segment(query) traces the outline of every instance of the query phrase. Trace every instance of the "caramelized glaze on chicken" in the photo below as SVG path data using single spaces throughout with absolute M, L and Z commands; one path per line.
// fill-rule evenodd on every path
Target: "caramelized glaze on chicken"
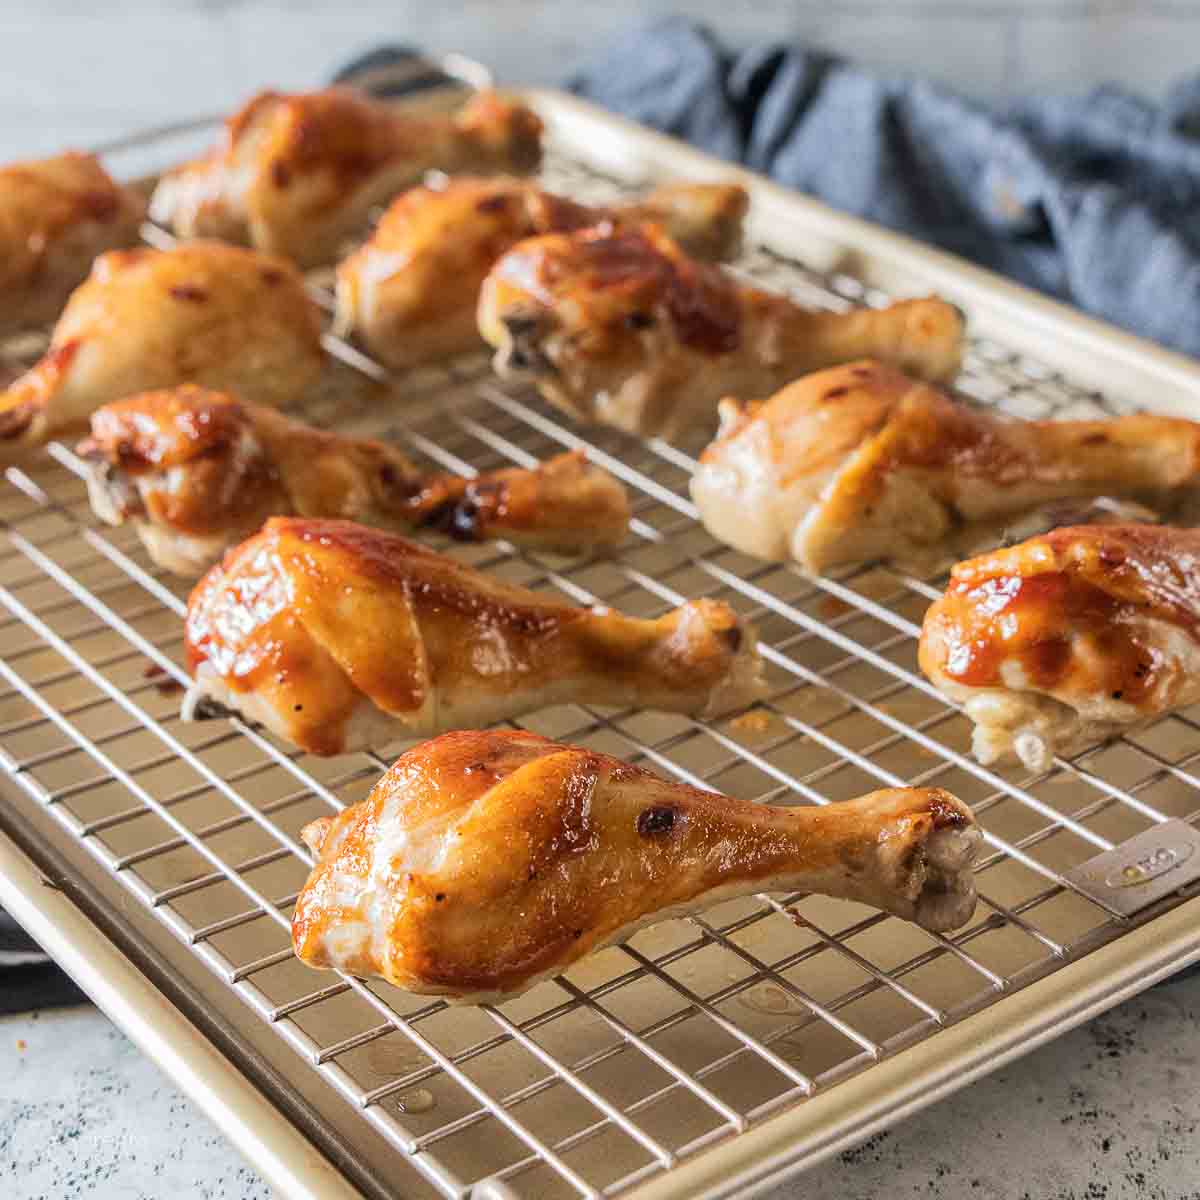
M 91 467 L 88 482 L 93 511 L 111 524 L 133 521 L 153 560 L 179 574 L 198 575 L 272 515 L 342 518 L 403 532 L 430 528 L 467 542 L 501 537 L 547 549 L 576 553 L 612 548 L 628 533 L 629 506 L 624 487 L 577 452 L 563 454 L 533 469 L 503 469 L 471 479 L 445 474 L 422 475 L 395 445 L 313 429 L 268 408 L 246 404 L 229 395 L 187 385 L 175 389 L 140 394 L 101 408 L 92 418 L 92 435 L 78 450 Z
M 779 807 L 740 801 L 672 782 L 603 754 L 522 732 L 452 732 L 403 754 L 363 803 L 308 824 L 302 835 L 318 859 L 292 917 L 294 952 L 309 966 L 384 978 L 405 990 L 479 1002 L 511 997 L 645 925 L 693 912 L 735 896 L 774 891 L 819 893 L 869 904 L 933 930 L 952 929 L 968 921 L 976 903 L 971 863 L 980 837 L 968 807 L 939 789 L 892 789 L 824 807 Z
M 306 267 L 334 260 L 342 243 L 364 225 L 371 210 L 435 169 L 450 172 L 520 172 L 534 169 L 540 160 L 541 121 L 528 109 L 487 92 L 474 97 L 455 115 L 414 113 L 346 87 L 301 94 L 259 93 L 227 122 L 223 140 L 206 156 L 164 176 L 151 202 L 151 215 L 183 237 L 214 237 L 283 255 Z
M 577 229 L 603 221 L 653 221 L 661 224 L 691 253 L 711 259 L 736 254 L 748 198 L 738 185 L 675 184 L 658 188 L 643 199 L 605 209 L 581 205 L 520 180 L 467 178 L 450 181 L 444 188 L 416 187 L 393 202 L 368 241 L 338 267 L 336 326 L 343 332 L 353 331 L 378 360 L 402 368 L 468 351 L 481 346 L 476 316 L 480 288 L 493 262 L 520 240 L 539 234 Z
M 1149 415 L 1085 421 L 1022 421 L 976 410 L 883 364 L 864 361 L 813 374 L 788 386 L 764 403 L 723 400 L 719 436 L 703 453 L 690 487 L 705 526 L 719 539 L 747 553 L 772 560 L 792 557 L 812 572 L 849 562 L 892 557 L 918 559 L 989 527 L 1001 535 L 1005 521 L 1052 502 L 1101 496 L 1143 498 L 1163 507 L 1200 483 L 1200 423 Z
M 52 158 L 11 164 L 0 168 L 0 337 L 18 330 L 43 326 L 58 316 L 72 290 L 86 277 L 94 258 L 104 251 L 134 245 L 145 210 L 145 199 L 136 189 L 117 185 L 93 155 L 69 151 Z
M 1056 754 L 1070 754 L 1169 711 L 1200 702 L 1200 531 L 1138 525 L 1065 528 L 955 566 L 946 594 L 929 609 L 921 636 L 920 663 L 927 676 L 975 722 L 974 751 L 982 763 L 1021 761 L 1032 771 L 1047 770 Z
M 519 244 L 492 267 L 479 298 L 479 329 L 496 350 L 496 368 L 503 377 L 532 380 L 545 397 L 581 420 L 607 423 L 633 433 L 673 437 L 693 426 L 714 427 L 717 401 L 726 394 L 766 395 L 808 371 L 870 355 L 935 381 L 954 375 L 962 353 L 963 323 L 958 309 L 936 298 L 902 302 L 881 310 L 862 309 L 841 313 L 807 311 L 787 297 L 747 286 L 719 268 L 693 261 L 663 232 L 649 226 L 633 229 L 594 229 L 534 238 Z
M 705 600 L 690 603 L 653 621 L 628 618 L 605 608 L 588 609 L 487 577 L 450 558 L 397 536 L 342 521 L 273 518 L 200 581 L 189 600 L 185 637 L 194 681 L 184 713 L 203 716 L 232 708 L 314 754 L 337 754 L 399 736 L 424 736 L 465 725 L 486 724 L 558 703 L 635 706 L 687 713 L 716 713 L 744 705 L 761 694 L 762 678 L 754 635 L 726 604 Z
M 76 290 L 55 329 L 47 354 L 0 395 L 0 461 L 12 460 L 56 436 L 84 430 L 89 417 L 100 406 L 139 391 L 191 382 L 214 388 L 228 388 L 262 404 L 277 405 L 293 399 L 318 376 L 322 364 L 319 315 L 294 267 L 282 260 L 218 243 L 197 242 L 162 251 L 145 248 L 110 252 L 97 259 L 86 282 Z

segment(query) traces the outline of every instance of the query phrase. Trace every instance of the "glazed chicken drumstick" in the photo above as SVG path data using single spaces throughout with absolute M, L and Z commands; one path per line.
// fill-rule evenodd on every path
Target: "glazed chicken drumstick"
M 13 461 L 58 435 L 83 432 L 92 413 L 102 405 L 139 391 L 190 382 L 217 388 L 229 388 L 254 401 L 275 406 L 293 399 L 321 373 L 320 317 L 296 269 L 284 260 L 217 243 L 197 242 L 162 251 L 145 248 L 110 252 L 97 259 L 87 280 L 75 291 L 54 331 L 50 347 L 44 357 L 0 395 L 0 462 Z
M 21 329 L 40 327 L 57 318 L 73 289 L 85 279 L 95 257 L 105 251 L 134 245 L 145 210 L 145 199 L 136 189 L 117 185 L 93 155 L 71 151 L 51 158 L 0 166 L 0 337 Z
M 186 385 L 175 389 L 140 394 L 101 408 L 92 418 L 92 435 L 77 450 L 90 467 L 88 482 L 93 511 L 112 525 L 133 521 L 153 560 L 179 574 L 197 576 L 272 515 L 343 518 L 403 532 L 433 528 L 465 542 L 498 538 L 572 554 L 613 548 L 628 532 L 630 509 L 624 487 L 577 452 L 564 454 L 534 468 L 500 470 L 471 479 L 445 474 L 424 475 L 392 444 L 313 429 L 272 409 L 243 403 L 230 395 Z
M 806 372 L 868 356 L 880 358 L 923 378 L 942 381 L 956 373 L 962 353 L 963 319 L 956 307 L 936 298 L 900 302 L 882 310 L 860 309 L 839 313 L 806 310 L 789 298 L 747 286 L 722 269 L 690 260 L 675 242 L 653 226 L 612 230 L 601 228 L 534 238 L 520 243 L 495 264 L 484 283 L 479 304 L 479 329 L 496 351 L 495 366 L 502 376 L 533 381 L 547 399 L 581 420 L 608 423 L 633 433 L 674 437 L 693 426 L 715 427 L 718 400 L 729 394 L 765 396 Z
M 353 332 L 379 361 L 401 368 L 470 351 L 481 345 L 476 316 L 480 288 L 493 262 L 520 240 L 539 234 L 582 228 L 606 220 L 626 223 L 646 220 L 662 224 L 691 254 L 714 259 L 732 256 L 740 244 L 747 194 L 739 185 L 679 184 L 657 188 L 642 199 L 606 209 L 584 206 L 517 179 L 459 178 L 441 187 L 415 187 L 393 202 L 366 243 L 338 266 L 336 327 L 343 333 Z
M 820 372 L 796 381 L 764 403 L 722 400 L 720 435 L 702 454 L 690 488 L 704 524 L 715 537 L 747 553 L 770 559 L 793 558 L 810 571 L 877 558 L 921 558 L 950 547 L 956 538 L 978 547 L 983 533 L 1002 541 L 1005 523 L 1051 503 L 1109 497 L 1139 499 L 1161 510 L 1192 494 L 1200 483 L 1200 423 L 1151 415 L 1077 421 L 1023 421 L 978 411 L 881 363 L 865 361 Z
M 473 97 L 456 115 L 414 113 L 346 87 L 301 94 L 259 93 L 227 121 L 222 141 L 206 156 L 164 175 L 151 201 L 151 215 L 183 237 L 214 237 L 283 255 L 306 267 L 333 261 L 342 243 L 364 225 L 371 210 L 418 181 L 430 170 L 476 174 L 534 170 L 541 158 L 541 122 L 530 109 L 485 92 Z
M 522 732 L 452 732 L 403 754 L 364 802 L 305 826 L 302 835 L 316 856 L 315 866 L 297 902 L 292 925 L 294 952 L 309 966 L 383 978 L 408 991 L 479 1003 L 507 999 L 643 926 L 697 911 L 736 896 L 774 891 L 819 893 L 871 905 L 935 931 L 954 929 L 969 920 L 976 902 L 971 865 L 980 836 L 968 807 L 940 789 L 892 789 L 824 807 L 778 807 L 736 800 L 674 783 L 605 755 Z
M 337 754 L 402 736 L 419 737 L 466 725 L 486 724 L 559 703 L 637 706 L 674 712 L 715 714 L 743 706 L 761 695 L 763 683 L 755 636 L 724 603 L 700 599 L 654 620 L 633 619 L 603 608 L 589 609 L 497 581 L 402 537 L 342 521 L 274 518 L 202 578 L 189 599 L 185 637 L 194 681 L 184 703 L 186 717 L 218 716 L 235 710 L 313 754 Z
M 1020 761 L 1033 772 L 1047 770 L 1056 754 L 1070 754 L 1162 714 L 1200 702 L 1200 531 L 1137 525 L 1063 528 L 955 566 L 946 594 L 929 609 L 920 639 L 920 664 L 926 675 L 975 722 L 973 749 L 981 763 Z

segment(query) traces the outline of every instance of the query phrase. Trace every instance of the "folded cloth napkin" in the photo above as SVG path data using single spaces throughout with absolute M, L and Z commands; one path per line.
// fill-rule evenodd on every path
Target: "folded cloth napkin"
M 777 43 L 729 53 L 702 26 L 670 17 L 621 36 L 568 83 L 572 92 L 811 194 L 829 204 L 945 248 L 1178 350 L 1200 356 L 1200 73 L 1178 83 L 1158 106 L 1110 85 L 1078 97 L 1038 97 L 989 108 L 921 79 L 879 74 L 811 49 Z

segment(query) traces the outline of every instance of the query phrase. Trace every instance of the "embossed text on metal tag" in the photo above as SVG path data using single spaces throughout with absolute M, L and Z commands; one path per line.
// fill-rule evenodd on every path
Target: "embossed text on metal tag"
M 1159 824 L 1115 847 L 1094 857 L 1065 873 L 1066 879 L 1108 908 L 1124 915 L 1131 915 L 1200 878 L 1200 831 L 1183 820 L 1173 819 Z

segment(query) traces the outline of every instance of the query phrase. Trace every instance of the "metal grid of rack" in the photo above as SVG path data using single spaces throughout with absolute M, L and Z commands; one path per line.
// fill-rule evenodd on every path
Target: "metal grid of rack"
M 72 450 L 54 445 L 44 464 L 8 471 L 0 502 L 0 762 L 14 781 L 227 987 L 228 1019 L 261 1023 L 290 1047 L 290 1083 L 317 1072 L 342 1098 L 338 1134 L 352 1154 L 355 1128 L 367 1121 L 394 1155 L 391 1187 L 457 1197 L 615 1195 L 829 1087 L 1132 928 L 1063 878 L 1068 869 L 1165 819 L 1200 817 L 1200 713 L 1186 711 L 1036 775 L 983 768 L 969 756 L 969 724 L 916 670 L 915 634 L 940 580 L 876 564 L 813 580 L 791 565 L 756 562 L 713 541 L 698 524 L 685 487 L 699 444 L 672 445 L 572 426 L 530 394 L 498 386 L 482 356 L 393 378 L 351 346 L 329 335 L 330 370 L 301 412 L 311 422 L 392 438 L 432 466 L 470 474 L 579 447 L 626 483 L 635 501 L 632 532 L 616 557 L 574 561 L 498 545 L 444 548 L 512 581 L 647 616 L 699 595 L 725 599 L 757 625 L 771 682 L 770 695 L 747 714 L 720 721 L 569 706 L 533 713 L 522 726 L 610 752 L 680 780 L 772 804 L 828 803 L 892 784 L 946 786 L 973 806 L 986 833 L 977 916 L 954 936 L 933 935 L 867 909 L 814 897 L 754 897 L 642 932 L 507 1005 L 456 1008 L 375 982 L 307 971 L 291 957 L 289 911 L 312 861 L 296 832 L 308 820 L 362 798 L 402 744 L 333 760 L 313 760 L 234 720 L 185 725 L 179 717 L 180 625 L 187 588 L 149 563 L 133 532 L 95 525 Z M 973 344 L 961 384 L 963 395 L 1025 418 L 1112 412 L 1111 401 L 995 344 Z M 756 279 L 821 307 L 885 301 L 849 276 L 825 277 L 759 244 L 737 265 Z M 549 185 L 585 199 L 613 195 L 624 187 L 557 152 L 544 169 Z M 313 277 L 314 294 L 328 306 L 328 281 Z

